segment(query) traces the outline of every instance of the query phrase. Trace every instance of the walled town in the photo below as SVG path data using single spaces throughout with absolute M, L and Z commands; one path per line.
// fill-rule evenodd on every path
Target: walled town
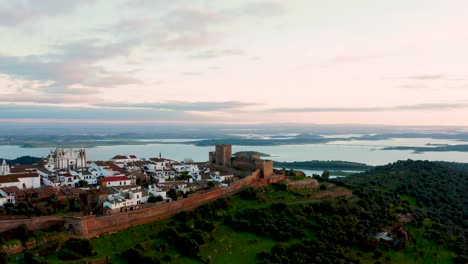
M 181 162 L 159 157 L 144 159 L 131 155 L 117 155 L 106 161 L 88 161 L 86 157 L 86 149 L 66 149 L 59 147 L 52 151 L 48 157 L 38 164 L 28 165 L 7 164 L 4 159 L 0 173 L 0 205 L 5 215 L 28 215 L 32 217 L 13 221 L 3 220 L 0 232 L 25 223 L 31 229 L 43 228 L 48 225 L 62 223 L 74 234 L 86 237 L 92 237 L 108 231 L 120 230 L 128 227 L 169 217 L 181 211 L 192 209 L 199 205 L 236 192 L 249 186 L 266 184 L 284 179 L 282 172 L 273 169 L 273 161 L 261 159 L 260 154 L 243 152 L 232 154 L 232 145 L 215 145 L 215 151 L 208 153 L 208 162 L 195 162 L 188 160 Z

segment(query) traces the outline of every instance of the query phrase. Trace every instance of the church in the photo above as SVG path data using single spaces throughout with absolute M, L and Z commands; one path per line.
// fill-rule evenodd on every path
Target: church
M 75 150 L 73 149 L 66 149 L 59 147 L 54 150 L 52 150 L 48 158 L 48 163 L 44 166 L 50 171 L 66 169 L 64 170 L 73 170 L 82 169 L 86 168 L 87 164 L 86 153 L 86 149 L 83 148 Z

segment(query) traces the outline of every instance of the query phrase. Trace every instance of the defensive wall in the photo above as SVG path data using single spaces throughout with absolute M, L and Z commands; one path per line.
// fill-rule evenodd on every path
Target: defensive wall
M 249 176 L 233 183 L 229 186 L 200 194 L 196 194 L 187 198 L 168 203 L 143 208 L 139 210 L 131 211 L 108 216 L 98 217 L 94 215 L 80 217 L 66 216 L 55 216 L 33 217 L 27 219 L 0 221 L 0 232 L 17 227 L 22 224 L 27 225 L 29 229 L 37 229 L 46 227 L 56 223 L 63 223 L 67 229 L 72 230 L 76 236 L 90 238 L 98 236 L 102 234 L 119 231 L 134 226 L 169 218 L 181 212 L 193 209 L 201 205 L 215 200 L 219 198 L 229 196 L 237 192 L 250 186 L 258 187 L 284 180 L 284 175 L 278 175 L 262 179 L 262 174 L 261 170 L 256 170 Z
M 15 228 L 23 224 L 29 227 L 28 228 L 33 230 L 37 229 L 46 228 L 56 224 L 63 224 L 65 223 L 63 215 L 54 215 L 50 216 L 33 217 L 21 219 L 10 219 L 0 218 L 0 232 L 1 232 Z

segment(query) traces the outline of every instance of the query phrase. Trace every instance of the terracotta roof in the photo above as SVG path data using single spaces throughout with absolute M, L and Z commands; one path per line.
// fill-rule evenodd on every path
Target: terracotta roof
M 128 171 L 118 166 L 113 163 L 110 163 L 109 166 L 113 171 L 116 171 L 122 174 L 127 175 L 128 173 Z
M 106 161 L 94 161 L 95 164 L 99 166 L 109 166 L 110 162 Z
M 19 178 L 35 178 L 40 176 L 36 173 L 22 173 L 20 174 L 13 174 L 2 176 L 0 176 L 0 183 L 19 182 Z
M 10 186 L 12 187 L 1 187 L 0 189 L 4 191 L 4 192 L 8 194 L 15 193 L 20 193 L 22 192 L 19 188 L 15 186 Z
M 139 167 L 142 167 L 148 163 L 144 161 L 135 161 L 127 164 L 135 166 Z
M 166 159 L 162 158 L 150 158 L 151 161 L 157 162 L 161 162 L 168 161 Z
M 128 177 L 124 176 L 117 176 L 115 177 L 110 177 L 102 178 L 101 177 L 100 182 L 111 182 L 120 181 L 124 181 L 131 180 Z
M 130 155 L 128 156 L 132 159 L 136 159 L 138 157 L 135 155 Z
M 16 166 L 11 166 L 10 171 L 11 174 L 22 173 L 28 172 L 30 171 L 34 171 L 40 166 L 34 165 L 14 165 Z
M 117 155 L 113 157 L 112 160 L 119 159 L 128 159 L 128 157 L 123 155 Z

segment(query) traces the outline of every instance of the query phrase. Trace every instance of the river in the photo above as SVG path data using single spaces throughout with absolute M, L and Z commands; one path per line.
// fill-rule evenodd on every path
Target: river
M 381 165 L 400 160 L 412 159 L 418 160 L 468 162 L 468 152 L 433 152 L 415 153 L 409 150 L 382 150 L 383 147 L 394 146 L 423 146 L 427 144 L 467 144 L 465 142 L 446 140 L 436 140 L 428 138 L 406 139 L 392 139 L 369 141 L 353 141 L 331 142 L 324 144 L 290 145 L 266 146 L 233 146 L 233 152 L 249 150 L 254 150 L 272 155 L 271 159 L 278 161 L 334 160 L 338 160 L 365 163 L 371 165 Z M 158 157 L 160 152 L 163 157 L 181 161 L 188 158 L 197 161 L 208 161 L 208 151 L 213 151 L 215 147 L 202 147 L 186 144 L 173 144 L 122 145 L 106 146 L 101 146 L 87 149 L 88 160 L 108 160 L 116 155 L 128 155 L 133 154 L 141 158 Z M 0 147 L 0 158 L 13 159 L 25 155 L 40 157 L 44 157 L 48 155 L 52 148 L 22 148 L 18 146 L 8 146 L 4 145 Z

